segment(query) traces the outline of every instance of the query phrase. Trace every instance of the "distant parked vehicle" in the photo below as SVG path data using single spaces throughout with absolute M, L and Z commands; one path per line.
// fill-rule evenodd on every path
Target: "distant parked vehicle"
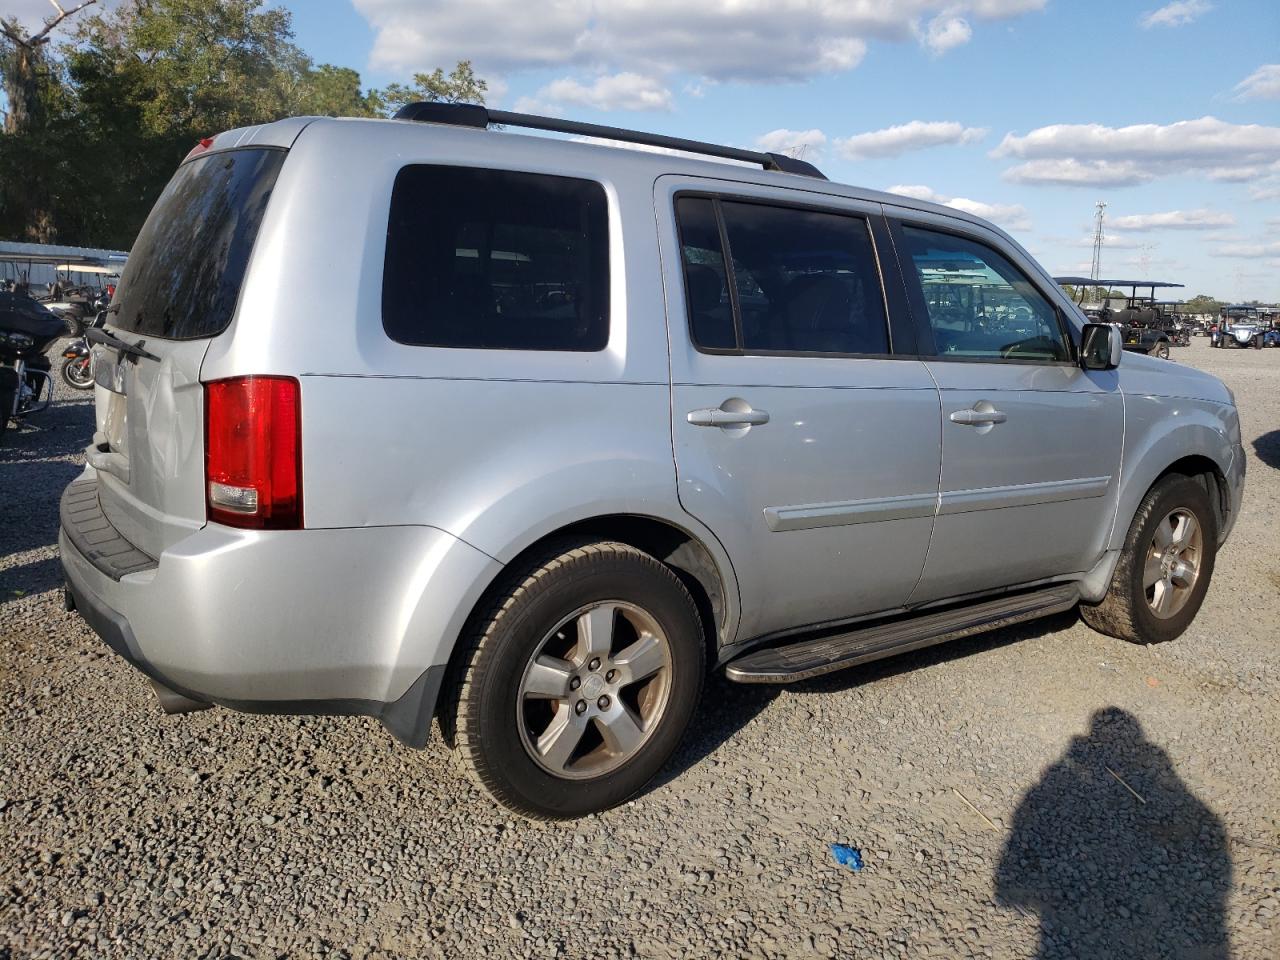
M 1221 310 L 1216 332 L 1210 344 L 1216 348 L 1233 347 L 1263 349 L 1266 338 L 1266 329 L 1256 306 L 1242 304 L 1225 306 Z
M 64 331 L 63 321 L 50 311 L 24 295 L 0 291 L 0 437 L 8 425 L 47 408 L 52 398 L 51 366 L 47 352 Z
M 1100 280 L 1078 277 L 1055 277 L 1058 284 L 1074 286 L 1082 292 L 1090 285 L 1117 289 L 1130 288 L 1123 308 L 1114 311 L 1105 305 L 1090 313 L 1090 319 L 1117 324 L 1122 327 L 1124 350 L 1138 352 L 1169 360 L 1171 346 L 1185 346 L 1189 344 L 1189 333 L 1178 310 L 1181 302 L 1155 300 L 1156 289 L 1181 288 L 1182 284 L 1163 281 L 1141 280 Z M 1138 293 L 1139 289 L 1150 291 L 1144 296 Z

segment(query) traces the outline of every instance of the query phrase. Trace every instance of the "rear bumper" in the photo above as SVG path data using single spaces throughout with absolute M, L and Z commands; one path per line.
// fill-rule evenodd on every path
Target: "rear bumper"
M 468 612 L 499 567 L 498 562 L 445 532 L 429 527 L 391 527 L 290 531 L 246 531 L 208 524 L 152 560 L 133 556 L 134 570 L 120 570 L 120 557 L 132 548 L 109 526 L 93 520 L 99 542 L 120 541 L 96 552 L 83 533 L 89 497 L 96 499 L 96 480 L 91 469 L 64 494 L 59 547 L 69 592 L 86 621 L 111 648 L 154 680 L 188 698 L 252 712 L 369 715 L 380 717 L 398 738 L 416 745 L 423 743 L 450 653 Z

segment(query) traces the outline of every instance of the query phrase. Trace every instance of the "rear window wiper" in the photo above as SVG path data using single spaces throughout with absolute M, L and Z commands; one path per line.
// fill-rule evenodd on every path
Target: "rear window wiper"
M 132 344 L 120 339 L 104 328 L 90 327 L 85 330 L 86 339 L 114 348 L 122 355 L 137 359 L 147 359 L 159 362 L 160 358 L 144 349 L 142 342 Z

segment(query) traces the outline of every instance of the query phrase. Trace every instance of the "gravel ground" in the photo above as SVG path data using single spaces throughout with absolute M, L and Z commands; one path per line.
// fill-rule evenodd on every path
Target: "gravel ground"
M 1222 555 L 1204 608 L 1190 631 L 1171 646 L 1141 648 L 1096 635 L 1069 614 L 787 688 L 741 687 L 713 679 L 694 734 L 656 786 L 625 807 L 572 824 L 531 824 L 506 816 L 473 787 L 438 740 L 419 753 L 398 746 L 372 719 L 252 717 L 221 710 L 164 718 L 141 676 L 104 648 L 77 616 L 63 613 L 54 539 L 58 493 L 78 472 L 93 413 L 82 395 L 47 411 L 0 450 L 0 960 L 21 957 L 755 956 L 1188 958 L 1280 956 L 1280 548 L 1280 351 L 1211 351 L 1202 338 L 1173 356 L 1223 376 L 1237 394 L 1250 461 L 1244 512 Z M 861 872 L 835 865 L 827 846 L 835 840 L 862 850 Z

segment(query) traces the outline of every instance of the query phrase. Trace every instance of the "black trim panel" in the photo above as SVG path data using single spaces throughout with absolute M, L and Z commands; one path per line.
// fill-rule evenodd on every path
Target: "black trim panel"
M 96 477 L 75 480 L 64 490 L 60 505 L 61 526 L 68 538 L 82 556 L 98 570 L 117 582 L 125 575 L 157 568 L 157 561 L 124 538 L 111 524 L 102 510 Z

